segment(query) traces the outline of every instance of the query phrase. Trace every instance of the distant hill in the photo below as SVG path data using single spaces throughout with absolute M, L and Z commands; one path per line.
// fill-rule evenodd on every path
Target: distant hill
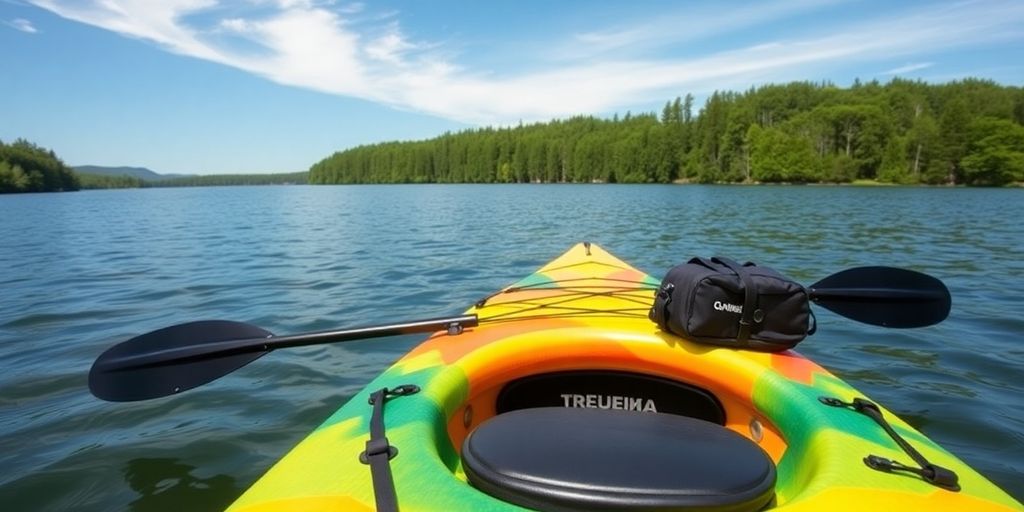
M 115 167 L 86 165 L 72 167 L 76 172 L 81 173 L 112 177 L 125 176 L 136 178 L 149 182 L 161 181 L 171 179 L 180 178 L 193 175 L 175 174 L 160 174 L 146 168 L 125 166 Z

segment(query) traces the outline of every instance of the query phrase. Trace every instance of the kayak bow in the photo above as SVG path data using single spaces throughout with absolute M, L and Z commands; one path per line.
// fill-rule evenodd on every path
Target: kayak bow
M 398 451 L 385 463 L 393 481 L 393 497 L 402 510 L 522 510 L 515 504 L 562 509 L 585 509 L 634 499 L 637 510 L 678 509 L 664 480 L 676 470 L 663 471 L 642 489 L 607 490 L 603 478 L 644 479 L 644 464 L 656 459 L 696 479 L 743 478 L 750 482 L 750 493 L 731 504 L 712 500 L 701 510 L 743 510 L 742 506 L 793 511 L 846 510 L 1021 510 L 1021 505 L 974 470 L 885 409 L 877 409 L 892 430 L 928 462 L 955 473 L 959 490 L 937 485 L 910 471 L 868 466 L 867 457 L 909 463 L 914 459 L 874 418 L 843 406 L 865 395 L 797 352 L 762 353 L 698 345 L 660 331 L 646 316 L 658 281 L 592 244 L 579 244 L 535 273 L 484 300 L 466 312 L 479 317 L 479 326 L 434 334 L 380 375 L 277 463 L 230 507 L 232 511 L 309 510 L 373 510 L 388 488 L 368 464 L 367 441 L 386 430 L 385 447 Z M 531 483 L 520 489 L 500 476 L 482 474 L 488 465 L 517 467 Z M 736 448 L 735 466 L 709 463 L 717 451 Z M 578 441 L 604 428 L 609 443 Z M 541 445 L 545 467 L 537 469 L 529 459 Z M 692 435 L 656 437 L 674 428 Z M 516 445 L 501 447 L 503 436 Z M 559 428 L 574 424 L 571 435 Z M 628 456 L 646 450 L 644 458 Z M 711 476 L 715 472 L 743 474 Z M 580 460 L 561 460 L 579 454 Z

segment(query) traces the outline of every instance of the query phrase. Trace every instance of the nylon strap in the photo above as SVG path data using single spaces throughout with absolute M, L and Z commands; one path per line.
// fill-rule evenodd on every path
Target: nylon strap
M 399 512 L 399 507 L 390 465 L 390 460 L 399 454 L 397 448 L 390 445 L 385 434 L 384 413 L 384 407 L 389 398 L 413 394 L 419 391 L 419 387 L 414 385 L 402 385 L 393 389 L 383 388 L 372 393 L 368 401 L 374 408 L 369 422 L 370 438 L 366 443 L 366 450 L 360 454 L 360 461 L 370 466 L 373 487 L 376 506 L 376 510 L 383 512 Z
M 930 462 L 907 441 L 897 433 L 884 417 L 879 407 L 871 401 L 857 397 L 851 402 L 845 402 L 837 398 L 822 396 L 818 399 L 823 404 L 835 407 L 848 408 L 869 417 L 883 429 L 897 445 L 901 449 L 919 466 L 913 467 L 875 455 L 867 455 L 863 460 L 865 464 L 873 469 L 886 472 L 899 471 L 916 474 L 926 481 L 936 486 L 955 492 L 961 489 L 958 480 L 958 475 L 953 471 Z

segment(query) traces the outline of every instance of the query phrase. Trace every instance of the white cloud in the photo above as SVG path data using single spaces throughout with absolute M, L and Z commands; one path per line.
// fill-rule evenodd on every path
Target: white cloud
M 18 18 L 5 23 L 13 28 L 20 31 L 27 33 L 34 34 L 39 32 L 30 21 L 22 18 Z
M 365 53 L 371 58 L 378 61 L 382 61 L 397 66 L 401 66 L 404 61 L 404 55 L 418 47 L 414 44 L 408 42 L 398 29 L 397 24 L 393 23 L 389 31 L 383 35 L 368 42 L 364 49 Z
M 882 72 L 883 75 L 896 75 L 908 73 L 928 68 L 933 66 L 934 62 L 923 62 L 919 63 L 914 63 L 908 64 Z
M 222 29 L 231 32 L 242 34 L 248 33 L 252 31 L 252 24 L 247 20 L 239 18 L 222 19 L 218 25 Z
M 549 60 L 528 71 L 504 74 L 502 62 L 489 62 L 487 69 L 470 69 L 443 56 L 440 44 L 409 40 L 393 15 L 382 21 L 357 3 L 337 7 L 318 1 L 278 0 L 269 11 L 263 4 L 257 16 L 231 11 L 231 17 L 215 20 L 221 13 L 215 0 L 30 0 L 37 5 L 68 18 L 155 43 L 169 51 L 232 66 L 283 84 L 379 102 L 401 109 L 423 112 L 464 122 L 505 124 L 585 113 L 604 112 L 641 103 L 649 104 L 683 92 L 701 93 L 718 88 L 747 88 L 751 83 L 824 77 L 838 62 L 881 61 L 939 51 L 946 48 L 1016 38 L 1024 17 L 1024 3 L 1013 1 L 929 5 L 917 11 L 907 9 L 876 20 L 841 26 L 816 27 L 820 34 L 793 35 L 700 57 L 678 58 L 659 56 L 650 49 L 696 35 L 648 37 L 642 25 L 611 31 L 598 31 L 569 37 L 560 46 L 564 58 L 553 66 Z M 755 7 L 713 27 L 693 28 L 704 37 L 793 14 L 818 4 L 809 0 L 787 0 Z M 214 35 L 220 30 L 239 34 L 265 51 L 242 53 Z M 595 48 L 617 49 L 616 57 L 596 58 Z M 215 18 L 205 29 L 197 26 L 197 19 Z

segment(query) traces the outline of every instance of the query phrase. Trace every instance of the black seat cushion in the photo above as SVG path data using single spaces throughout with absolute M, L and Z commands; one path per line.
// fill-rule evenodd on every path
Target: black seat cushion
M 612 410 L 569 408 L 534 408 L 515 411 L 493 417 L 471 432 L 463 444 L 462 462 L 470 484 L 495 497 L 525 507 L 547 511 L 620 510 L 741 512 L 761 510 L 774 498 L 775 465 L 762 449 L 746 438 L 717 424 L 682 416 Z

